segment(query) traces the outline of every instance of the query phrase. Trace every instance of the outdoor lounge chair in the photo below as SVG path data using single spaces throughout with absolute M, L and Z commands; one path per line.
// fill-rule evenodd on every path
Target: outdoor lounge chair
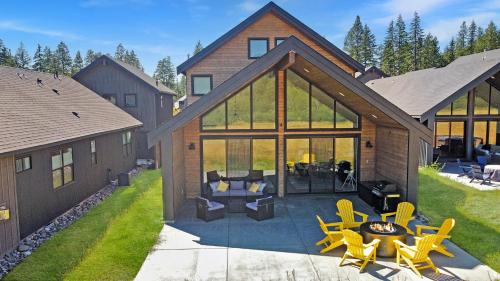
M 341 218 L 343 226 L 343 228 L 357 228 L 362 224 L 367 221 L 369 215 L 359 212 L 353 210 L 353 205 L 351 201 L 346 199 L 342 199 L 337 202 L 337 207 L 338 211 L 336 214 Z M 363 221 L 356 221 L 355 218 L 355 214 L 361 217 Z
M 445 237 L 450 237 L 449 234 L 453 228 L 455 224 L 455 220 L 452 218 L 446 218 L 440 227 L 436 227 L 420 225 L 416 225 L 417 233 L 417 237 L 415 237 L 417 240 L 430 234 L 427 233 L 423 233 L 422 230 L 433 230 L 437 231 L 438 236 L 435 240 L 433 250 L 438 252 L 449 257 L 454 257 L 454 255 L 450 252 L 447 249 L 442 243 Z
M 385 222 L 387 221 L 387 217 L 396 215 L 395 216 L 394 223 L 399 225 L 405 228 L 408 234 L 415 235 L 415 234 L 408 226 L 409 221 L 413 220 L 414 218 L 412 215 L 415 209 L 414 205 L 408 202 L 400 202 L 397 207 L 397 208 L 396 212 L 387 213 L 381 214 L 381 219 Z
M 197 213 L 197 217 L 206 221 L 210 221 L 221 218 L 224 218 L 225 214 L 225 206 L 222 204 L 218 202 L 213 201 L 209 201 L 208 199 L 201 197 L 197 197 L 196 200 Z
M 272 196 L 268 196 L 270 197 L 259 199 L 258 199 L 254 202 L 247 203 L 246 206 L 246 212 L 247 216 L 259 221 L 272 218 L 274 217 L 274 200 Z
M 344 241 L 347 246 L 347 249 L 339 265 L 342 266 L 343 263 L 348 257 L 361 260 L 363 263 L 357 262 L 353 262 L 360 267 L 359 272 L 362 272 L 369 261 L 373 260 L 374 264 L 376 261 L 376 251 L 380 241 L 379 239 L 375 239 L 371 242 L 367 244 L 363 244 L 363 238 L 360 234 L 348 229 L 342 230 L 344 237 Z
M 322 245 L 325 247 L 319 253 L 325 253 L 334 249 L 339 246 L 344 245 L 342 230 L 342 222 L 328 223 L 324 222 L 319 215 L 315 215 L 318 221 L 321 229 L 326 236 L 321 240 L 316 243 L 316 246 L 320 246 Z M 334 228 L 335 226 L 338 230 L 330 230 L 330 228 Z
M 409 246 L 405 244 L 398 240 L 395 240 L 394 242 L 397 252 L 397 264 L 399 267 L 401 258 L 405 261 L 412 270 L 420 277 L 422 276 L 419 270 L 428 268 L 432 268 L 437 274 L 439 271 L 433 263 L 428 254 L 433 248 L 436 239 L 438 235 L 432 234 L 424 237 L 417 242 L 415 246 Z M 425 262 L 428 265 L 422 266 L 416 266 Z
M 491 184 L 491 178 L 493 174 L 493 172 L 489 173 L 484 173 L 479 165 L 471 165 L 472 171 L 472 177 L 470 181 L 471 184 L 474 180 L 479 180 L 481 181 L 481 185 L 487 182 Z
M 461 161 L 461 160 L 457 158 L 457 163 L 458 167 L 462 170 L 462 173 L 459 174 L 458 177 L 467 176 L 472 176 L 472 170 L 471 166 L 467 165 L 464 165 Z

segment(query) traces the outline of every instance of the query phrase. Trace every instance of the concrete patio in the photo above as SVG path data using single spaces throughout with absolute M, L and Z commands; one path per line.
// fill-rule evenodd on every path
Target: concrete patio
M 500 182 L 492 180 L 491 183 L 480 184 L 482 183 L 477 180 L 471 182 L 469 177 L 463 175 L 463 170 L 455 161 L 443 162 L 444 166 L 439 173 L 444 176 L 468 186 L 480 190 L 500 190 Z M 467 166 L 474 165 L 478 164 L 474 162 L 465 162 L 461 165 Z
M 243 213 L 226 214 L 226 218 L 206 223 L 196 218 L 194 201 L 187 201 L 175 223 L 164 226 L 157 244 L 151 251 L 135 280 L 151 280 L 494 280 L 500 278 L 497 273 L 452 243 L 446 242 L 447 246 L 457 257 L 449 258 L 433 252 L 431 257 L 442 274 L 436 274 L 430 270 L 423 270 L 424 279 L 419 278 L 407 267 L 397 267 L 394 259 L 378 258 L 376 265 L 370 264 L 366 267 L 365 272 L 360 274 L 357 267 L 347 263 L 342 267 L 337 266 L 345 250 L 344 245 L 327 254 L 319 254 L 320 248 L 314 243 L 324 237 L 315 218 L 316 213 L 328 221 L 337 221 L 335 202 L 342 197 L 354 201 L 355 209 L 370 214 L 370 221 L 379 218 L 370 208 L 355 195 L 323 195 L 321 196 L 292 196 L 276 201 L 274 219 L 258 222 L 249 218 Z M 408 243 L 413 243 L 411 238 Z

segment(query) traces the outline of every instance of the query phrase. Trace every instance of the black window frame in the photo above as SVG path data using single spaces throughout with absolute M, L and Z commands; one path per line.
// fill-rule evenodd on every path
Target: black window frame
M 98 163 L 96 141 L 95 139 L 91 139 L 89 143 L 90 147 L 91 164 L 93 165 L 97 165 Z
M 247 40 L 247 51 L 248 59 L 257 59 L 266 54 L 269 52 L 269 47 L 270 49 L 269 42 L 269 38 L 265 37 L 249 37 Z M 251 54 L 251 41 L 254 40 L 265 40 L 266 42 L 266 51 L 263 55 L 256 57 L 252 57 Z
M 493 114 L 491 113 L 492 103 L 491 104 L 492 99 L 492 95 L 493 91 L 492 88 L 494 87 L 498 90 L 496 91 L 500 91 L 500 89 L 499 89 L 486 80 L 484 83 L 487 83 L 489 87 L 488 96 L 488 102 L 487 100 L 488 106 L 488 113 L 486 114 L 477 114 L 475 113 L 476 99 L 476 91 L 477 85 L 473 90 L 473 103 L 474 101 L 473 111 L 472 115 L 475 116 L 479 117 L 490 116 L 500 116 L 500 111 L 499 109 L 499 113 L 495 114 Z
M 118 105 L 118 101 L 117 94 L 104 94 L 101 96 L 109 102 L 115 105 Z M 108 98 L 113 97 L 114 97 L 115 103 L 111 102 L 112 101 Z
M 124 157 L 128 157 L 128 156 L 132 155 L 132 131 L 129 130 L 122 133 L 122 153 Z
M 16 174 L 18 174 L 32 169 L 32 160 L 31 155 L 20 155 L 22 156 L 17 156 L 15 159 L 15 164 Z M 26 168 L 25 165 L 25 159 L 28 158 L 29 160 L 29 168 Z M 21 168 L 19 171 L 18 167 L 17 162 L 20 161 L 21 161 Z
M 124 94 L 124 107 L 132 108 L 136 108 L 138 105 L 138 98 L 137 94 L 133 93 L 127 93 L 129 94 Z M 127 97 L 129 96 L 133 96 L 135 99 L 135 103 L 136 104 L 132 105 L 127 104 Z
M 56 190 L 64 187 L 74 182 L 75 182 L 75 172 L 74 163 L 73 150 L 72 146 L 65 146 L 57 149 L 52 150 L 50 154 L 51 166 L 52 188 Z M 56 187 L 55 185 L 54 187 L 54 171 L 56 171 L 57 170 L 61 170 L 61 185 Z M 64 150 L 66 149 L 71 149 L 71 156 L 72 162 L 69 164 L 65 165 L 64 162 Z M 58 155 L 61 157 L 61 167 L 57 168 L 52 167 L 52 157 Z M 64 178 L 64 171 L 65 167 L 71 167 L 72 175 L 72 176 L 71 180 L 66 182 Z
M 213 75 L 211 74 L 192 74 L 191 77 L 191 95 L 194 96 L 203 96 L 209 93 L 213 90 Z M 194 84 L 194 79 L 197 78 L 210 78 L 210 90 L 208 93 L 204 94 L 199 93 L 195 93 Z
M 278 44 L 278 40 L 284 41 L 288 39 L 290 37 L 275 37 L 274 40 L 274 47 L 276 47 L 280 44 Z

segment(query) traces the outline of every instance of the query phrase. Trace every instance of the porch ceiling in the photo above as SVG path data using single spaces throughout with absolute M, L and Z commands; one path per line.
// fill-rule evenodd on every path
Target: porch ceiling
M 289 68 L 301 75 L 339 101 L 361 115 L 364 116 L 378 125 L 400 128 L 406 128 L 400 124 L 382 111 L 371 104 L 369 102 L 322 71 L 317 67 L 302 57 L 297 54 L 295 63 Z M 340 91 L 343 95 L 339 94 Z

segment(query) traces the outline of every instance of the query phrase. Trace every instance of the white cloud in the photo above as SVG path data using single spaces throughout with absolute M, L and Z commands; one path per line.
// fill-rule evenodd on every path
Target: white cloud
M 412 15 L 416 10 L 420 14 L 424 14 L 432 11 L 436 9 L 455 2 L 455 0 L 395 0 L 390 0 L 382 4 L 381 4 L 383 9 L 393 15 L 397 15 L 402 14 L 404 17 Z
M 44 28 L 28 26 L 18 22 L 12 21 L 0 21 L 0 29 L 7 30 L 22 32 L 26 33 L 43 35 L 53 37 L 75 40 L 79 40 L 84 39 L 78 35 L 57 30 L 45 29 Z

